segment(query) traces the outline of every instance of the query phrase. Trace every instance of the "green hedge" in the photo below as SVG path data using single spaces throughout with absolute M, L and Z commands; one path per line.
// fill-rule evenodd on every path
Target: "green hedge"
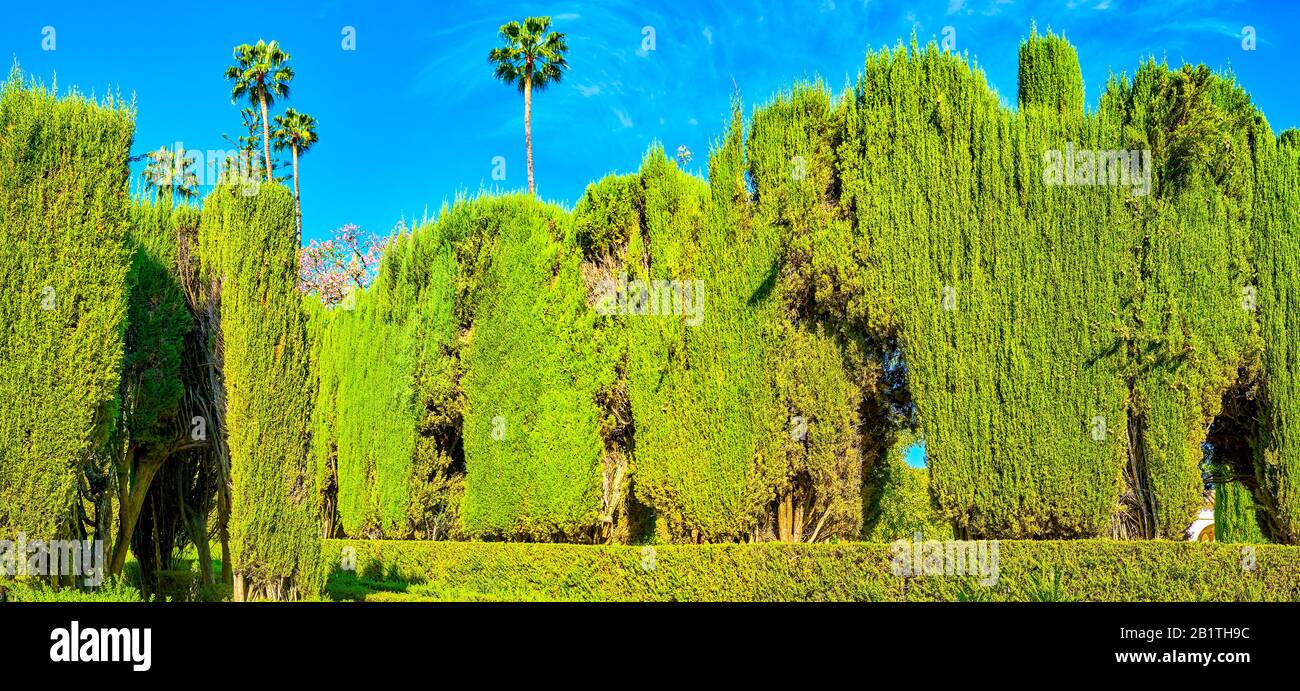
M 143 598 L 139 590 L 124 581 L 109 579 L 96 590 L 86 590 L 68 587 L 56 589 L 41 581 L 6 581 L 0 578 L 0 601 L 9 603 L 98 602 L 142 602 Z
M 453 258 L 456 270 L 419 275 L 417 305 L 438 306 L 446 344 L 427 382 L 407 356 L 423 339 L 381 308 L 386 288 L 372 288 L 322 352 L 319 467 L 336 462 L 344 534 L 397 536 L 426 515 L 453 524 L 455 480 L 466 466 L 460 525 L 471 536 L 540 540 L 687 541 L 854 539 L 870 533 L 885 482 L 918 485 L 880 462 L 901 437 L 914 432 L 926 440 L 930 495 L 959 536 L 1013 539 L 1179 538 L 1206 502 L 1202 446 L 1227 397 L 1257 391 L 1261 414 L 1250 430 L 1263 528 L 1272 542 L 1298 542 L 1295 362 L 1297 147 L 1275 137 L 1248 94 L 1228 75 L 1147 61 L 1132 75 L 1109 79 L 1095 111 L 1085 112 L 1077 52 L 1063 38 L 1034 32 L 1020 48 L 1020 108 L 1007 109 L 974 63 L 938 48 L 899 45 L 867 55 L 858 83 L 840 95 L 819 84 L 799 84 L 743 117 L 740 105 L 709 153 L 707 182 L 684 172 L 655 145 L 634 175 L 612 175 L 592 185 L 570 214 L 509 196 L 459 202 L 413 240 Z M 616 305 L 606 295 L 677 280 L 703 298 L 701 315 L 657 314 L 635 299 Z M 397 254 L 380 270 L 381 281 L 397 276 L 405 262 Z M 1091 185 L 1087 160 L 1109 162 Z M 385 353 L 384 367 L 354 368 Z M 564 391 L 552 404 L 538 392 Z
M 602 490 L 604 464 L 597 391 L 609 385 L 615 370 L 594 337 L 595 311 L 588 309 L 580 253 L 568 235 L 570 225 L 560 209 L 524 199 L 503 204 L 491 221 L 500 226 L 498 250 L 481 279 L 486 289 L 464 353 L 466 487 L 462 507 L 463 526 L 468 535 L 540 540 L 576 540 L 598 529 L 604 509 Z
M 118 394 L 127 311 L 127 275 L 131 262 L 127 239 L 129 226 L 128 165 L 134 113 L 126 103 L 110 97 L 100 102 L 74 94 L 61 98 L 45 87 L 26 85 L 16 66 L 0 89 L 0 297 L 0 534 L 47 538 L 76 533 L 79 479 L 89 456 L 104 442 L 120 408 Z
M 773 302 L 764 289 L 776 260 L 777 249 L 773 229 L 754 224 L 746 191 L 743 129 L 738 108 L 724 137 L 709 156 L 709 194 L 683 176 L 656 148 L 643 164 L 644 207 L 643 234 L 629 244 L 626 260 L 628 309 L 611 321 L 623 323 L 628 351 L 628 396 L 635 429 L 634 490 L 638 499 L 655 510 L 661 537 L 719 540 L 739 539 L 750 533 L 771 493 L 770 470 L 780 417 L 764 370 L 769 356 Z M 692 304 L 700 304 L 699 321 L 682 308 L 665 316 L 661 301 L 658 315 L 635 314 L 643 294 L 637 281 L 679 280 L 682 293 L 690 286 Z
M 1258 520 L 1258 509 L 1251 491 L 1242 482 L 1216 482 L 1215 487 L 1214 527 L 1215 540 L 1238 543 L 1267 543 L 1268 539 L 1262 530 Z
M 339 571 L 345 547 L 355 550 L 356 575 L 364 580 L 423 584 L 423 588 L 469 598 L 637 601 L 829 601 L 928 600 L 1231 601 L 1300 601 L 1300 548 L 1158 541 L 1005 541 L 998 543 L 998 580 L 990 588 L 980 585 L 978 576 L 896 576 L 891 563 L 898 549 L 891 543 L 662 545 L 651 547 L 464 542 L 364 541 L 326 540 L 322 552 L 337 581 L 351 577 Z
M 932 46 L 872 54 L 846 113 L 847 129 L 839 154 L 845 207 L 855 209 L 856 258 L 865 282 L 857 313 L 881 331 L 897 331 L 930 461 L 933 490 L 944 512 L 964 535 L 1010 538 L 1102 537 L 1132 522 L 1135 536 L 1178 537 L 1203 505 L 1202 444 L 1225 394 L 1243 371 L 1254 371 L 1260 346 L 1254 312 L 1241 302 L 1252 281 L 1251 236 L 1271 237 L 1252 230 L 1260 194 L 1275 194 L 1275 181 L 1251 173 L 1270 167 L 1272 134 L 1262 116 L 1232 79 L 1199 67 L 1173 68 L 1147 61 L 1134 76 L 1111 80 L 1095 113 L 1083 114 L 1078 96 L 1055 94 L 1060 83 L 1077 92 L 1078 66 L 1071 47 L 1060 39 L 1030 37 L 1021 54 L 1022 109 L 1014 113 L 1002 108 L 977 68 Z M 1090 185 L 1053 172 L 1075 153 L 1119 161 L 1118 152 L 1138 152 L 1142 166 L 1128 184 Z M 1259 286 L 1259 306 L 1275 324 L 1285 312 L 1284 287 Z M 1287 506 L 1285 470 L 1274 493 Z
M 1031 28 L 1031 36 L 1020 45 L 1019 53 L 1018 101 L 1022 109 L 1031 104 L 1048 107 L 1061 114 L 1083 114 L 1085 105 L 1084 85 L 1077 53 L 1071 44 L 1061 35 L 1053 34 L 1050 29 L 1046 35 L 1039 36 L 1036 26 Z
M 1260 167 L 1260 211 L 1254 236 L 1256 242 L 1260 330 L 1265 343 L 1263 362 L 1265 386 L 1264 416 L 1256 446 L 1256 468 L 1263 490 L 1259 498 L 1272 518 L 1271 532 L 1275 541 L 1300 542 L 1300 428 L 1300 355 L 1297 351 L 1297 334 L 1300 330 L 1300 147 L 1296 143 L 1295 129 L 1280 136 L 1275 149 L 1271 141 L 1264 141 L 1261 148 L 1272 153 L 1266 160 L 1270 165 Z
M 313 452 L 321 487 L 329 487 L 333 471 L 337 482 L 338 516 L 347 535 L 373 535 L 375 529 L 390 537 L 406 537 L 413 522 L 417 524 L 428 503 L 419 500 L 426 465 L 420 458 L 445 456 L 445 448 L 423 453 L 422 419 L 430 408 L 447 408 L 447 391 L 455 386 L 446 370 L 453 366 L 453 298 L 456 267 L 448 245 L 430 239 L 428 231 L 416 237 L 407 234 L 394 239 L 384 255 L 377 281 L 370 289 L 355 296 L 355 307 L 313 310 L 313 338 L 319 382 L 313 431 Z
M 266 185 L 254 196 L 244 196 L 233 188 L 219 187 L 206 198 L 200 227 L 201 245 L 220 250 L 203 256 L 205 270 L 223 277 L 220 314 L 226 391 L 226 421 L 231 469 L 230 542 L 237 598 L 312 596 L 322 586 L 317 567 L 319 517 L 314 475 L 309 464 L 311 402 L 313 398 L 305 315 L 297 285 L 298 270 L 293 195 L 281 185 Z

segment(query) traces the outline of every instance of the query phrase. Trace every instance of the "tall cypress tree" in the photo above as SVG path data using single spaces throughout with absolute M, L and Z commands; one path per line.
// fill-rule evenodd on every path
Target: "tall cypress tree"
M 312 393 L 304 308 L 297 286 L 298 270 L 293 194 L 281 185 L 263 185 L 256 195 L 244 195 L 234 188 L 220 187 L 206 198 L 201 225 L 202 246 L 213 250 L 202 258 L 207 272 L 221 277 L 221 335 L 224 347 L 225 419 L 231 466 L 231 542 L 235 599 L 308 597 L 323 588 L 323 575 L 320 570 L 316 478 L 309 464 L 309 433 Z
M 540 540 L 591 540 L 596 536 L 602 513 L 603 451 L 595 393 L 613 376 L 613 369 L 594 339 L 595 312 L 589 308 L 581 271 L 581 253 L 571 236 L 571 226 L 559 210 L 524 198 L 509 197 L 494 201 L 490 222 L 499 227 L 497 250 L 480 279 L 484 288 L 464 357 L 466 487 L 462 514 L 465 530 L 472 535 L 493 535 Z
M 130 261 L 126 241 L 128 225 L 128 156 L 133 134 L 133 112 L 113 97 L 98 103 L 74 94 L 61 99 L 41 86 L 26 86 L 16 66 L 0 89 L 0 217 L 0 242 L 0 358 L 0 533 L 37 539 L 84 536 L 90 527 L 78 500 L 87 459 L 103 444 L 118 413 L 117 388 L 121 370 L 126 312 L 126 277 Z
M 1274 540 L 1294 544 L 1300 541 L 1300 438 L 1300 359 L 1297 355 L 1296 333 L 1300 332 L 1300 148 L 1294 131 L 1284 132 L 1276 143 L 1266 140 L 1260 144 L 1263 152 L 1257 183 L 1260 212 L 1256 217 L 1255 258 L 1258 268 L 1258 291 L 1261 333 L 1264 340 L 1263 370 L 1265 379 L 1262 423 L 1256 445 L 1256 471 L 1260 486 L 1255 500 L 1266 508 L 1265 521 Z
M 455 318 L 456 260 L 444 233 L 463 213 L 445 213 L 440 222 L 394 238 L 386 250 L 375 283 L 342 308 L 316 312 L 317 370 L 320 378 L 313 442 L 322 488 L 336 482 L 336 494 L 325 499 L 336 503 L 342 532 L 350 535 L 421 536 L 432 540 L 456 531 L 455 508 L 459 492 L 451 467 L 459 453 L 458 330 Z

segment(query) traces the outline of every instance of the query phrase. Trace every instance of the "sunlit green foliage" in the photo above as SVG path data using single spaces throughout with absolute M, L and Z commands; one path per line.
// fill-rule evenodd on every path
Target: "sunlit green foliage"
M 1249 489 L 1240 482 L 1215 483 L 1214 541 L 1232 543 L 1265 543 L 1269 541 L 1258 522 L 1259 511 L 1253 496 Z
M 131 208 L 130 244 L 132 248 L 132 265 L 126 281 L 130 291 L 124 372 L 122 420 L 126 438 L 131 445 L 142 447 L 172 442 L 179 434 L 165 417 L 177 410 L 183 391 L 180 375 L 181 357 L 185 335 L 193 326 L 176 273 L 177 242 L 171 201 L 137 201 Z
M 1257 352 L 1251 312 L 1241 306 L 1249 275 L 1250 141 L 1272 135 L 1233 83 L 1198 69 L 1175 71 L 1149 62 L 1133 80 L 1113 79 L 1096 114 L 1083 115 L 1072 97 L 1032 96 L 1059 88 L 1073 94 L 1078 68 L 1068 43 L 1032 37 L 1021 54 L 1021 112 L 1002 111 L 978 72 L 933 47 L 871 55 L 851 108 L 844 168 L 846 194 L 855 208 L 867 284 L 867 317 L 880 328 L 899 331 L 940 505 L 964 534 L 1001 536 L 1180 535 L 1202 504 L 1201 443 L 1224 393 Z M 1050 177 L 1051 153 L 1135 151 L 1141 164 L 1106 184 Z M 1202 121 L 1217 122 L 1227 131 L 1215 148 L 1231 167 L 1190 153 L 1189 138 L 1203 138 Z M 1152 151 L 1148 185 L 1141 150 Z
M 924 539 L 950 540 L 954 538 L 951 524 L 943 518 L 935 508 L 929 488 L 929 473 L 927 468 L 910 467 L 904 459 L 904 455 L 915 440 L 910 434 L 904 434 L 883 460 L 874 469 L 874 476 L 868 479 L 869 490 L 864 499 L 864 538 L 873 541 L 913 540 L 919 532 Z
M 1102 124 L 1032 106 L 1019 115 L 1002 110 L 980 72 L 932 45 L 924 49 L 894 49 L 872 54 L 847 109 L 845 144 L 839 148 L 846 206 L 855 210 L 855 260 L 863 268 L 864 290 L 850 305 L 850 316 L 864 319 L 876 333 L 897 334 L 919 423 L 926 439 L 933 490 L 945 514 L 965 536 L 1100 535 L 1109 525 L 1119 493 L 1125 445 L 1125 389 L 1111 328 L 1128 282 L 1132 225 L 1123 218 L 1122 193 L 1113 188 L 1047 186 L 1042 175 L 1044 150 L 1095 147 L 1108 136 Z
M 1257 177 L 1259 209 L 1255 225 L 1256 265 L 1258 273 L 1259 321 L 1264 343 L 1263 370 L 1265 397 L 1259 438 L 1255 444 L 1257 469 L 1263 491 L 1257 500 L 1266 507 L 1266 515 L 1275 541 L 1300 542 L 1300 340 L 1295 335 L 1300 332 L 1300 144 L 1292 132 L 1284 133 L 1276 145 L 1267 139 L 1259 144 L 1265 154 Z
M 1087 112 L 1077 54 L 1061 36 L 1032 34 L 1021 48 L 1018 108 L 1008 109 L 967 59 L 914 43 L 869 53 L 858 81 L 838 96 L 820 83 L 798 84 L 747 115 L 738 103 L 709 157 L 707 181 L 683 172 L 656 144 L 636 172 L 595 182 L 571 212 L 519 194 L 457 201 L 430 223 L 392 238 L 374 284 L 332 309 L 298 295 L 293 195 L 273 184 L 252 197 L 223 187 L 206 199 L 197 250 L 208 278 L 220 278 L 220 350 L 232 470 L 234 563 L 250 597 L 314 594 L 319 535 L 596 542 L 821 541 L 923 534 L 1010 538 L 1177 538 L 1208 500 L 1202 464 L 1223 429 L 1241 439 L 1209 456 L 1231 479 L 1216 483 L 1223 540 L 1300 542 L 1300 388 L 1294 334 L 1300 326 L 1299 136 L 1277 137 L 1232 76 L 1150 62 L 1109 80 L 1095 111 Z M 169 203 L 126 206 L 125 181 L 131 113 L 26 88 L 11 77 L 0 97 L 0 206 L 6 215 L 0 333 L 0 449 L 0 525 L 35 533 L 68 531 L 87 458 L 105 448 L 143 450 L 175 441 L 189 316 L 174 274 L 178 248 Z M 929 469 L 907 469 L 900 456 L 913 438 L 925 438 Z
M 459 422 L 459 406 L 456 400 L 456 327 L 454 309 L 456 265 L 449 245 L 434 237 L 438 232 L 431 227 L 395 238 L 387 250 L 375 284 L 332 310 L 318 312 L 318 371 L 320 379 L 313 443 L 322 488 L 336 478 L 339 516 L 346 534 L 403 536 L 415 531 L 425 537 L 439 537 L 433 526 L 452 529 L 440 516 L 455 493 L 447 475 L 455 450 L 450 439 L 437 437 Z M 448 420 L 439 419 L 450 407 L 457 408 Z
M 79 480 L 89 457 L 105 440 L 118 412 L 116 395 L 121 371 L 127 304 L 126 276 L 131 262 L 127 242 L 129 212 L 127 160 L 133 134 L 133 111 L 112 97 L 99 104 L 75 94 L 62 98 L 43 86 L 27 86 L 16 67 L 0 89 L 0 220 L 0 374 L 0 533 L 44 539 L 78 534 L 81 515 L 76 514 Z
M 1137 259 L 1137 281 L 1127 298 L 1123 334 L 1133 395 L 1129 413 L 1140 425 L 1129 446 L 1145 468 L 1156 530 L 1164 536 L 1178 536 L 1204 502 L 1200 467 L 1207 427 L 1219 412 L 1224 392 L 1237 380 L 1240 370 L 1253 371 L 1259 349 L 1253 310 L 1242 298 L 1251 285 L 1250 230 L 1252 215 L 1252 141 L 1272 136 L 1260 115 L 1237 85 L 1200 67 L 1176 70 L 1148 61 L 1131 80 L 1112 80 L 1104 97 L 1100 119 L 1117 121 L 1124 138 L 1105 148 L 1150 149 L 1154 166 L 1151 195 L 1132 201 L 1134 221 L 1142 232 L 1131 247 Z M 1213 148 L 1213 153 L 1194 153 L 1201 146 Z
M 1018 103 L 1022 110 L 1032 106 L 1045 108 L 1062 115 L 1082 114 L 1084 110 L 1084 87 L 1077 52 L 1064 37 L 1050 33 L 1040 36 L 1034 26 L 1029 37 L 1019 48 L 1019 62 Z
M 710 157 L 710 189 L 706 197 L 697 183 L 686 183 L 659 148 L 652 152 L 642 171 L 645 194 L 644 240 L 628 245 L 629 278 L 653 281 L 673 280 L 693 289 L 692 301 L 703 305 L 699 321 L 692 326 L 692 314 L 624 315 L 630 335 L 628 374 L 632 416 L 636 423 L 636 497 L 654 509 L 667 536 L 711 541 L 741 538 L 756 528 L 770 489 L 761 475 L 771 461 L 777 427 L 776 402 L 764 373 L 770 347 L 770 276 L 776 260 L 775 232 L 753 222 L 745 178 L 743 132 L 738 109 L 727 133 Z
M 483 542 L 341 541 L 329 541 L 323 555 L 332 571 L 330 594 L 335 594 L 336 581 L 345 595 L 357 595 L 358 580 L 456 599 L 605 601 L 953 601 L 977 594 L 982 600 L 1027 601 L 1050 595 L 1062 600 L 1147 602 L 1190 601 L 1293 601 L 1300 572 L 1300 547 L 1272 545 L 1257 546 L 1255 569 L 1242 570 L 1240 547 L 1167 541 L 1126 542 L 1109 540 L 1003 541 L 998 545 L 997 580 L 978 575 L 902 578 L 895 569 L 900 552 L 898 545 L 884 543 L 664 545 L 649 547 L 487 543 Z M 343 546 L 355 549 L 355 574 L 337 571 Z
M 298 290 L 294 201 L 292 194 L 280 185 L 266 184 L 254 195 L 245 195 L 235 188 L 219 187 L 205 199 L 200 233 L 202 247 L 216 249 L 204 258 L 205 270 L 221 277 L 221 335 L 224 348 L 227 435 L 232 473 L 231 545 L 237 597 L 243 580 L 243 598 L 311 596 L 323 586 L 316 561 L 319 550 L 316 479 L 309 466 L 309 431 L 313 386 L 310 376 L 305 314 Z
M 581 268 L 582 253 L 569 235 L 569 222 L 559 210 L 518 197 L 492 201 L 497 250 L 479 279 L 483 292 L 464 354 L 466 488 L 462 513 L 465 530 L 472 535 L 497 535 L 538 540 L 580 539 L 599 526 L 602 512 L 603 449 L 595 394 L 613 378 L 613 366 L 602 355 L 593 326 L 596 314 L 589 308 Z
M 181 369 L 187 337 L 194 326 L 178 276 L 178 235 L 171 195 L 131 204 L 129 242 L 133 257 L 127 279 L 128 313 L 122 376 L 119 388 L 121 412 L 105 447 L 99 452 L 107 461 L 101 472 L 91 475 L 91 487 L 99 477 L 112 478 L 104 487 L 104 496 L 93 492 L 86 498 L 100 503 L 102 511 L 117 503 L 116 533 L 113 543 L 111 570 L 118 574 L 125 563 L 128 545 L 138 554 L 141 574 L 149 580 L 164 564 L 157 563 L 170 556 L 174 531 L 161 526 L 173 526 L 179 517 L 146 503 L 155 479 L 166 479 L 167 486 L 151 495 L 155 501 L 176 498 L 182 475 L 188 476 L 192 470 L 177 454 L 182 445 L 191 442 L 191 419 L 180 412 L 185 389 Z M 142 519 L 150 525 L 147 530 L 139 530 Z
M 597 240 L 586 248 L 598 255 L 592 263 L 592 285 L 616 286 L 621 298 L 600 324 L 614 347 L 626 349 L 624 369 L 628 406 L 635 429 L 632 486 L 636 499 L 653 509 L 661 539 L 724 540 L 741 538 L 760 531 L 766 505 L 773 499 L 778 461 L 778 434 L 788 434 L 789 421 L 780 412 L 769 375 L 777 300 L 771 295 L 777 263 L 777 232 L 771 225 L 754 223 L 747 186 L 742 125 L 738 109 L 725 139 L 712 154 L 709 188 L 678 170 L 658 146 L 651 150 L 636 178 L 609 178 L 590 188 L 575 213 L 579 230 L 606 218 L 631 231 L 618 233 L 613 244 Z

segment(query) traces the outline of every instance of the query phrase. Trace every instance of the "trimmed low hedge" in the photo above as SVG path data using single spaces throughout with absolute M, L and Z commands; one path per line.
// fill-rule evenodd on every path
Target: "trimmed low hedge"
M 978 576 L 897 576 L 890 567 L 898 548 L 888 543 L 794 544 L 783 543 L 639 546 L 595 546 L 527 543 L 327 540 L 321 550 L 330 570 L 338 574 L 345 547 L 354 548 L 356 575 L 365 580 L 424 584 L 432 590 L 507 600 L 652 601 L 931 601 L 936 600 L 1091 601 L 1300 601 L 1300 548 L 1271 545 L 1244 546 L 1219 543 L 1083 541 L 999 541 L 997 583 L 983 587 Z

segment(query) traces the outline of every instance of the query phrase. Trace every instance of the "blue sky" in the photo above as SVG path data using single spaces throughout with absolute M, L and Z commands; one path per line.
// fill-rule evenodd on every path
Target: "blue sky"
M 691 148 L 698 168 L 725 123 L 734 83 L 748 106 L 761 103 L 796 80 L 821 76 L 838 91 L 858 71 L 866 50 L 917 34 L 924 41 L 953 26 L 958 48 L 974 57 L 1008 105 L 1015 105 L 1016 51 L 1032 20 L 1064 33 L 1079 49 L 1091 107 L 1110 72 L 1132 71 L 1144 55 L 1233 69 L 1277 131 L 1300 125 L 1300 108 L 1292 84 L 1300 67 L 1292 36 L 1300 14 L 1293 3 L 1191 2 L 952 0 L 925 3 L 848 0 L 616 2 L 480 2 L 430 3 L 275 2 L 249 6 L 238 13 L 225 3 L 139 4 L 136 9 L 109 9 L 105 3 L 25 3 L 5 9 L 0 46 L 37 78 L 102 94 L 110 88 L 137 99 L 136 153 L 179 141 L 192 150 L 228 148 L 221 133 L 240 134 L 239 107 L 231 104 L 223 71 L 236 44 L 276 38 L 292 55 L 297 75 L 289 105 L 318 118 L 321 141 L 302 161 L 305 237 L 310 240 L 348 222 L 385 234 L 398 219 L 433 214 L 460 191 L 525 187 L 521 99 L 515 90 L 493 81 L 485 56 L 497 43 L 496 28 L 510 19 L 545 13 L 569 36 L 571 70 L 561 84 L 535 99 L 534 136 L 539 193 L 570 206 L 589 182 L 610 172 L 633 172 L 651 142 Z M 1242 26 L 1256 28 L 1256 51 L 1242 50 Z M 505 156 L 507 180 L 492 182 L 492 160 Z M 356 51 L 342 50 L 343 32 L 348 25 L 356 30 Z M 645 27 L 654 27 L 655 51 L 641 51 Z M 55 50 L 41 49 L 52 26 Z

